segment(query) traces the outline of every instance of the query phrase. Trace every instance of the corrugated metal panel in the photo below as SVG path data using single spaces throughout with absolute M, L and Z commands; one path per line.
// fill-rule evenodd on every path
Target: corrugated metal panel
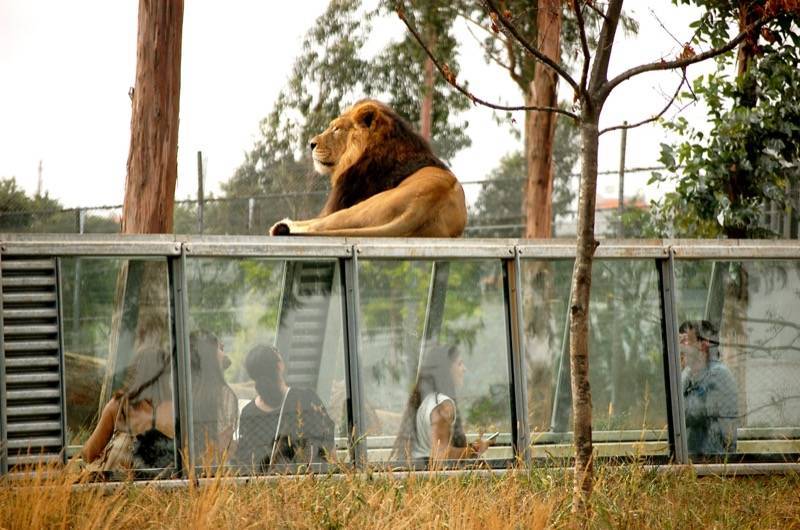
M 4 254 L 2 261 L 2 325 L 4 353 L 5 432 L 9 472 L 14 465 L 40 461 L 61 462 L 63 446 L 62 417 L 62 377 L 59 351 L 56 259 L 44 259 L 40 257 L 11 256 Z

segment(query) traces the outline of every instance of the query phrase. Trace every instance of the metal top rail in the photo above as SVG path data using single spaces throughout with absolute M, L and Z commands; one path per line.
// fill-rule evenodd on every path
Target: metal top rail
M 573 259 L 577 248 L 574 239 L 494 239 L 354 238 L 308 237 L 227 236 L 84 234 L 0 234 L 0 253 L 11 255 L 176 256 L 184 252 L 187 256 L 215 257 L 347 258 L 355 253 L 361 258 L 388 259 L 458 259 L 513 258 L 518 255 L 522 259 Z M 594 257 L 601 259 L 651 259 L 668 258 L 671 252 L 675 259 L 800 259 L 800 240 L 689 240 L 685 239 L 637 240 L 600 239 Z

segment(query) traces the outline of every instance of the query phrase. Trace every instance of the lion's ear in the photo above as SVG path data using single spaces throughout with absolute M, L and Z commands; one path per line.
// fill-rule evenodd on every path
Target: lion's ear
M 357 109 L 353 119 L 358 126 L 369 129 L 378 118 L 380 112 L 377 106 L 367 104 L 369 105 L 364 105 Z

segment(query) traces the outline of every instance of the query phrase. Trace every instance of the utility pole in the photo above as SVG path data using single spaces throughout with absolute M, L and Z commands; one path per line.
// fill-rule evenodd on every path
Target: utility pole
M 40 158 L 38 165 L 38 175 L 36 196 L 41 198 L 42 191 L 43 177 L 42 179 L 43 169 L 43 163 L 41 159 Z
M 627 127 L 624 127 L 621 132 L 620 158 L 619 173 L 618 207 L 618 215 L 617 238 L 623 238 L 623 223 L 624 201 L 624 190 L 625 168 L 627 134 Z M 623 125 L 627 126 L 628 122 L 624 120 Z
M 198 151 L 197 154 L 198 187 L 197 197 L 198 205 L 198 233 L 202 235 L 204 230 L 204 171 L 203 166 L 202 151 Z

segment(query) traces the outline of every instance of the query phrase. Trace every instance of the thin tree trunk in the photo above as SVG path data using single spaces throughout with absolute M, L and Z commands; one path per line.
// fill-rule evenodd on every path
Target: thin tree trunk
M 430 142 L 432 138 L 433 104 L 435 74 L 433 62 L 429 56 L 424 63 L 423 95 L 420 112 L 420 133 L 423 138 Z M 432 36 L 428 44 L 432 47 L 435 45 L 435 40 Z
M 593 257 L 597 244 L 594 233 L 598 145 L 598 116 L 589 109 L 583 111 L 581 123 L 582 157 L 582 169 L 578 215 L 576 260 L 574 265 L 570 306 L 570 358 L 574 441 L 576 458 L 573 500 L 573 513 L 586 514 L 593 485 L 592 404 L 589 376 L 589 353 L 588 349 L 589 327 L 589 310 Z
M 553 146 L 557 114 L 549 112 L 534 112 L 526 122 L 526 144 L 527 175 L 524 206 L 524 213 L 526 221 L 525 238 L 551 238 L 552 232 Z M 540 0 L 537 18 L 538 50 L 558 63 L 560 58 L 560 36 L 562 21 L 561 1 L 557 0 Z M 529 95 L 526 99 L 526 105 L 557 107 L 557 86 L 558 76 L 554 71 L 541 63 L 537 63 Z
M 170 233 L 173 227 L 174 196 L 177 172 L 177 152 L 182 28 L 183 14 L 183 0 L 140 0 L 138 15 L 137 59 L 136 78 L 133 96 L 130 144 L 123 210 L 122 233 Z

